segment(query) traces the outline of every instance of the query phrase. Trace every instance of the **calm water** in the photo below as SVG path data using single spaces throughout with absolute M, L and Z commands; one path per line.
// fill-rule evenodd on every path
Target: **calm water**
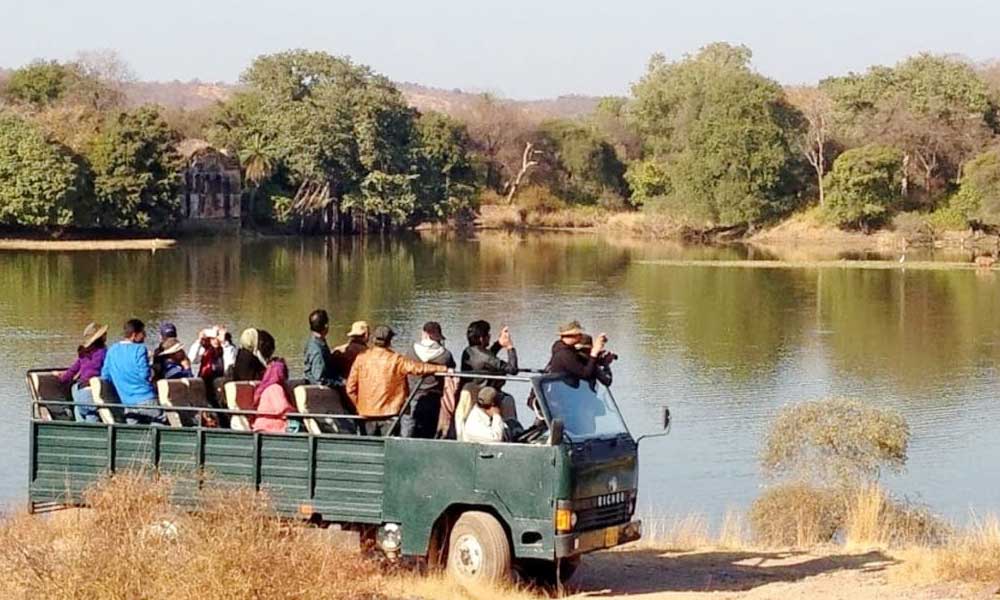
M 781 405 L 831 396 L 857 397 L 901 410 L 914 433 L 907 472 L 887 482 L 898 493 L 925 502 L 947 516 L 963 521 L 971 511 L 1000 511 L 1000 404 L 996 399 L 1000 353 L 1000 284 L 994 275 L 960 271 L 825 269 L 751 269 L 666 266 L 648 262 L 660 258 L 759 258 L 739 249 L 713 250 L 625 243 L 582 236 L 509 237 L 496 234 L 474 241 L 423 239 L 334 242 L 310 240 L 190 242 L 170 251 L 87 253 L 0 252 L 0 398 L 0 438 L 5 456 L 0 465 L 0 505 L 10 508 L 25 501 L 29 406 L 22 376 L 28 367 L 65 366 L 72 358 L 79 334 L 90 319 L 118 325 L 133 314 L 154 327 L 163 320 L 177 322 L 184 342 L 206 324 L 225 322 L 234 330 L 257 325 L 273 332 L 294 373 L 300 373 L 307 312 L 320 305 L 329 309 L 337 333 L 357 319 L 390 324 L 400 333 L 396 346 L 405 346 L 426 319 L 442 321 L 452 349 L 461 350 L 465 324 L 478 317 L 510 326 L 524 366 L 544 366 L 557 323 L 576 317 L 589 329 L 608 332 L 612 349 L 619 353 L 614 390 L 634 434 L 654 430 L 663 404 L 670 406 L 676 420 L 670 437 L 643 442 L 641 450 L 642 506 L 646 513 L 703 512 L 715 519 L 729 507 L 746 507 L 762 486 L 755 460 L 762 432 Z

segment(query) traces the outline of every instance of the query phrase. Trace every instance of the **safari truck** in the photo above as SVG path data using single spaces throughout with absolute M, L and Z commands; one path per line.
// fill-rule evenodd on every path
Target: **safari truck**
M 204 383 L 200 379 L 159 381 L 160 403 L 170 426 L 125 424 L 111 385 L 96 379 L 90 381 L 95 404 L 99 405 L 100 422 L 77 422 L 55 370 L 30 370 L 26 376 L 32 400 L 29 500 L 33 513 L 85 504 L 84 490 L 107 473 L 138 469 L 171 477 L 175 485 L 174 502 L 196 511 L 199 488 L 229 484 L 265 491 L 279 516 L 359 532 L 362 538 L 389 556 L 419 558 L 446 570 L 465 584 L 508 579 L 516 571 L 534 579 L 558 584 L 572 576 L 582 554 L 639 540 L 642 526 L 634 517 L 638 490 L 638 442 L 630 433 L 608 388 L 545 374 L 497 377 L 456 373 L 454 377 L 504 380 L 506 389 L 521 402 L 530 397 L 529 421 L 513 442 L 484 444 L 445 440 L 361 436 L 360 417 L 349 414 L 329 388 L 301 385 L 294 389 L 296 412 L 287 416 L 305 424 L 301 433 L 263 433 L 250 431 L 254 382 L 227 382 L 218 389 L 226 401 L 208 405 Z M 398 432 L 399 415 L 387 430 Z

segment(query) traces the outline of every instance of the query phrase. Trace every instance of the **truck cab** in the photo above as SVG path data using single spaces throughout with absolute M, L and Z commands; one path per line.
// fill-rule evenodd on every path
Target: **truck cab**
M 392 557 L 413 557 L 441 567 L 464 583 L 504 581 L 515 572 L 552 583 L 569 578 L 583 554 L 640 539 L 641 525 L 634 517 L 638 488 L 638 444 L 628 430 L 609 388 L 554 375 L 501 376 L 523 409 L 527 394 L 530 422 L 512 441 L 494 443 L 365 436 L 354 433 L 266 433 L 202 426 L 203 419 L 177 419 L 178 427 L 133 425 L 117 422 L 111 409 L 101 424 L 51 418 L 72 401 L 41 397 L 37 375 L 28 377 L 34 409 L 32 413 L 29 500 L 33 511 L 84 504 L 83 490 L 105 474 L 131 468 L 171 477 L 176 486 L 175 501 L 197 510 L 199 491 L 210 482 L 222 481 L 266 492 L 278 515 L 361 532 L 362 538 Z M 218 408 L 185 408 L 161 398 L 171 412 L 188 413 L 210 410 L 217 415 L 253 417 L 253 412 Z M 289 418 L 316 419 L 316 413 L 292 413 Z M 399 415 L 387 430 L 398 432 Z M 338 422 L 360 417 L 335 415 Z

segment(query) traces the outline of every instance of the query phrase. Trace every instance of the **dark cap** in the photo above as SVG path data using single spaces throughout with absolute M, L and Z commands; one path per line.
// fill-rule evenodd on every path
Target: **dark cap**
M 427 321 L 423 326 L 422 330 L 429 335 L 436 336 L 443 340 L 447 338 L 443 334 L 441 326 L 439 322 L 433 321 Z
M 160 325 L 159 329 L 160 337 L 164 339 L 169 338 L 177 338 L 177 328 L 173 323 L 169 322 L 165 322 Z
M 477 401 L 480 405 L 489 406 L 494 406 L 496 405 L 498 393 L 496 389 L 490 386 L 485 386 L 478 392 Z
M 379 325 L 374 330 L 372 334 L 373 339 L 377 341 L 388 342 L 396 335 L 392 328 L 386 325 Z

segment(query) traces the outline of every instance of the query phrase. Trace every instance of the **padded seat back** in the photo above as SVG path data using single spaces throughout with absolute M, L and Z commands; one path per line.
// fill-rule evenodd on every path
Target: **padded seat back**
M 304 414 L 343 415 L 349 415 L 353 414 L 346 404 L 341 394 L 329 387 L 318 385 L 301 385 L 294 388 L 294 395 L 297 411 Z M 306 429 L 312 434 L 331 433 L 354 433 L 356 429 L 351 419 L 314 418 L 305 418 Z
M 114 387 L 111 383 L 98 377 L 95 377 L 90 379 L 90 387 L 94 404 L 98 406 L 98 414 L 101 421 L 106 424 L 112 424 L 118 422 L 122 422 L 122 411 L 120 407 L 121 404 Z
M 181 407 L 208 408 L 207 393 L 204 381 L 199 378 L 183 378 L 170 380 L 161 380 L 156 383 L 160 405 L 166 407 Z M 171 426 L 176 427 L 188 427 L 197 426 L 200 421 L 198 413 L 188 412 L 164 411 Z
M 51 371 L 41 371 L 31 372 L 28 377 L 28 384 L 33 400 L 40 402 L 48 400 L 55 401 L 68 401 L 72 399 L 68 393 L 68 389 L 60 382 L 58 378 L 62 371 L 55 370 Z M 36 408 L 36 417 L 42 420 L 74 420 L 74 414 L 71 406 L 45 405 L 38 404 Z
M 241 410 L 252 411 L 256 409 L 256 404 L 254 400 L 254 391 L 259 383 L 258 381 L 231 381 L 226 383 L 224 387 L 226 403 L 227 408 L 231 410 Z M 251 430 L 251 423 L 249 418 L 244 415 L 230 415 L 230 428 L 234 430 L 243 431 L 247 431 Z

